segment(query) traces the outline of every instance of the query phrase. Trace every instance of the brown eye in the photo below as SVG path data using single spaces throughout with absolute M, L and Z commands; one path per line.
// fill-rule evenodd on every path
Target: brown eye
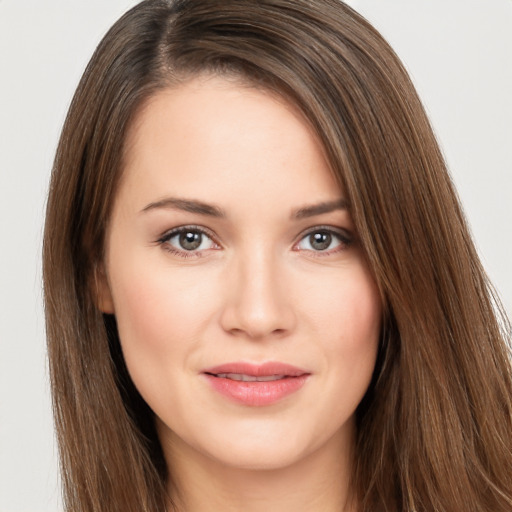
M 316 232 L 309 235 L 309 244 L 314 250 L 321 251 L 328 249 L 332 242 L 332 237 L 331 233 L 325 232 Z
M 219 249 L 219 247 L 207 233 L 200 228 L 190 227 L 185 226 L 173 230 L 167 233 L 163 236 L 158 241 L 165 249 L 177 255 L 185 257 L 187 255 L 191 256 L 195 255 L 199 256 L 205 251 L 212 249 Z
M 203 234 L 199 232 L 189 231 L 184 231 L 179 236 L 179 244 L 181 248 L 187 251 L 192 251 L 198 249 L 201 245 L 203 237 Z
M 326 255 L 348 248 L 352 244 L 353 238 L 350 232 L 337 228 L 318 227 L 317 229 L 313 229 L 304 235 L 295 247 L 300 251 L 305 251 L 311 253 L 323 253 Z

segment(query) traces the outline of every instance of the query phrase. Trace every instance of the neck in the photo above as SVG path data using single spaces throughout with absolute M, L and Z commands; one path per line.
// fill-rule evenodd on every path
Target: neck
M 224 465 L 198 452 L 178 439 L 166 439 L 164 449 L 170 470 L 169 493 L 175 505 L 169 507 L 169 511 L 188 512 L 262 512 L 277 510 L 281 512 L 309 512 L 313 511 L 332 512 L 356 512 L 357 508 L 351 499 L 349 482 L 352 464 L 350 445 L 344 440 L 336 437 L 321 448 L 288 466 L 275 469 L 249 469 Z

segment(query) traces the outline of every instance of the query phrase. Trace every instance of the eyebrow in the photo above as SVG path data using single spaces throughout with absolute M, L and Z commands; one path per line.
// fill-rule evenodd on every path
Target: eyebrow
M 202 202 L 197 200 L 169 197 L 149 204 L 143 208 L 142 212 L 145 212 L 157 209 L 176 209 L 192 213 L 219 218 L 225 218 L 226 216 L 223 210 L 217 206 Z
M 346 200 L 342 198 L 333 201 L 323 202 L 317 204 L 305 206 L 298 209 L 293 212 L 291 216 L 294 219 L 298 220 L 332 212 L 338 210 L 348 210 L 348 204 Z
M 225 218 L 226 214 L 220 207 L 197 200 L 168 197 L 163 199 L 149 204 L 143 208 L 141 212 L 145 212 L 157 209 L 176 209 L 192 213 L 219 218 Z M 332 212 L 338 210 L 348 210 L 348 202 L 341 198 L 333 201 L 322 202 L 317 204 L 309 205 L 294 210 L 291 215 L 292 219 L 298 220 Z

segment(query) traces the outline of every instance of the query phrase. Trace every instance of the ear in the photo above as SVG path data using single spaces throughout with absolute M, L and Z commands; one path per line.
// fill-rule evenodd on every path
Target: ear
M 96 305 L 101 312 L 107 314 L 114 314 L 115 310 L 109 283 L 103 264 L 95 266 L 94 275 L 94 289 Z

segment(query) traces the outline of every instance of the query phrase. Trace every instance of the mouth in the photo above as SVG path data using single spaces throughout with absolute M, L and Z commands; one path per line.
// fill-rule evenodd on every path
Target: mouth
M 266 382 L 284 379 L 285 378 L 290 378 L 286 375 L 279 375 L 257 376 L 244 374 L 230 373 L 221 373 L 217 374 L 210 374 L 213 376 L 219 378 L 224 378 L 237 381 L 246 382 Z
M 260 364 L 240 363 L 230 363 L 207 369 L 202 372 L 206 379 L 214 390 L 232 401 L 248 406 L 269 406 L 300 390 L 306 382 L 311 373 L 297 367 L 283 363 L 275 362 Z

